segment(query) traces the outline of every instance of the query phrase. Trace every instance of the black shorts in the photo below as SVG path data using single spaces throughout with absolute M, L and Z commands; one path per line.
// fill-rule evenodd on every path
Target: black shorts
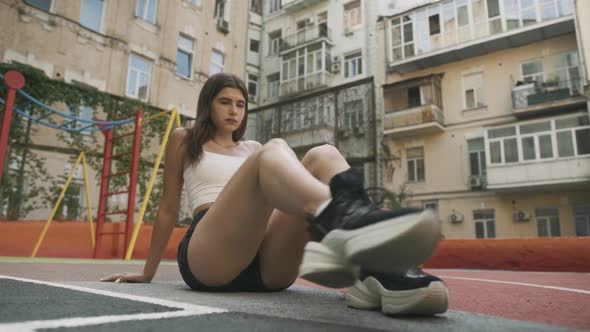
M 241 291 L 248 292 L 265 292 L 278 291 L 283 289 L 272 290 L 264 286 L 261 276 L 260 267 L 260 258 L 258 253 L 249 265 L 233 280 L 227 284 L 219 286 L 208 286 L 202 283 L 194 276 L 189 267 L 187 257 L 188 244 L 191 237 L 196 226 L 206 213 L 207 209 L 199 212 L 194 218 L 184 237 L 180 243 L 178 249 L 177 260 L 182 277 L 186 284 L 191 288 L 198 291 L 221 292 L 237 292 Z

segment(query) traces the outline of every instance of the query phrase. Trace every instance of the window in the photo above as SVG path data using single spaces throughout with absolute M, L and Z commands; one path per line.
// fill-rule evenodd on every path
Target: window
M 436 212 L 438 212 L 438 201 L 424 201 L 423 204 L 423 208 L 426 209 L 430 209 Z
M 148 97 L 151 69 L 151 61 L 132 53 L 129 58 L 127 81 L 126 95 L 130 97 L 137 98 L 143 101 L 147 101 Z
M 408 177 L 408 182 L 420 182 L 424 181 L 425 177 L 424 162 L 424 154 L 423 147 L 418 147 L 420 148 L 415 148 L 407 149 L 407 155 Z
M 150 23 L 155 24 L 156 22 L 157 0 L 137 0 L 136 16 Z
M 47 11 L 50 11 L 52 6 L 52 0 L 25 0 L 26 3 L 37 8 Z
M 575 225 L 576 236 L 590 236 L 590 205 L 578 205 L 573 207 L 573 213 Z
M 248 74 L 248 96 L 255 100 L 257 95 L 258 79 L 258 75 Z
M 578 93 L 581 89 L 580 82 L 581 80 L 579 71 L 578 66 L 579 65 L 577 52 L 574 51 L 556 55 L 554 59 L 555 77 L 550 78 L 558 81 L 559 87 L 567 87 L 571 89 L 575 89 L 577 91 L 571 91 Z
M 179 35 L 177 50 L 176 63 L 176 72 L 182 76 L 190 78 L 192 73 L 192 67 L 193 55 L 194 43 L 193 39 Z
M 360 0 L 356 0 L 348 3 L 344 5 L 344 28 L 351 28 L 358 25 L 362 23 L 361 9 L 360 4 Z
M 268 75 L 267 78 L 268 86 L 267 97 L 270 98 L 274 98 L 278 97 L 279 93 L 279 91 L 280 73 L 273 73 L 275 74 Z
M 225 18 L 226 0 L 216 0 L 215 3 L 214 13 L 214 17 L 219 18 Z
M 478 138 L 476 139 L 468 140 L 469 166 L 470 164 L 470 176 L 482 176 L 486 174 L 486 164 L 485 157 L 484 138 Z
M 210 69 L 209 75 L 211 76 L 217 73 L 219 73 L 223 72 L 224 64 L 224 54 L 216 50 L 212 50 L 211 58 Z
M 538 237 L 557 237 L 561 235 L 560 229 L 559 212 L 559 208 L 538 208 L 534 210 L 537 222 Z
M 590 124 L 587 115 L 582 115 L 580 116 L 563 118 L 555 120 L 558 154 L 559 157 L 567 157 L 590 154 Z
M 360 50 L 356 52 L 345 56 L 344 59 L 344 74 L 345 78 L 353 77 L 362 74 L 362 54 Z
M 278 31 L 274 31 L 269 34 L 269 46 L 270 44 L 269 51 L 269 55 L 275 55 L 279 54 L 280 50 L 281 38 L 281 30 L 276 30 Z
M 429 31 L 431 36 L 434 35 L 439 34 L 441 30 L 440 25 L 440 15 L 438 14 L 433 15 L 429 16 Z
M 68 113 L 74 117 L 89 121 L 92 121 L 92 117 L 94 112 L 92 108 L 87 106 L 81 106 L 76 108 L 68 105 Z M 74 121 L 66 125 L 67 127 L 75 129 L 83 128 L 89 126 L 89 122 L 78 121 Z M 89 132 L 82 132 L 80 133 L 86 137 L 83 138 L 87 141 L 92 134 Z M 67 120 L 70 121 L 72 120 Z
M 532 82 L 536 82 L 540 83 L 544 81 L 544 76 L 543 59 L 536 59 L 522 64 L 521 69 L 522 67 L 522 73 L 523 81 L 530 83 Z
M 477 210 L 473 211 L 474 220 L 475 224 L 475 232 L 476 238 L 496 238 L 495 221 L 495 211 L 492 209 L 488 210 Z
M 502 32 L 502 24 L 500 12 L 500 7 L 499 0 L 487 0 L 487 6 L 488 18 L 489 30 L 491 34 L 494 34 Z
M 479 72 L 463 76 L 464 101 L 464 105 L 465 109 L 469 109 L 484 106 L 485 104 L 483 96 L 483 73 Z
M 269 0 L 270 4 L 269 9 L 269 13 L 272 13 L 277 11 L 281 9 L 281 0 Z
M 512 126 L 503 128 L 489 129 L 487 132 L 490 151 L 490 161 L 492 164 L 513 163 L 518 161 L 518 156 L 516 132 L 516 127 Z
M 465 41 L 471 38 L 470 21 L 468 6 L 467 0 L 455 0 L 456 5 L 457 21 L 457 36 L 459 41 Z
M 411 17 L 406 15 L 401 18 L 396 18 L 391 21 L 392 27 L 391 26 L 392 48 L 392 60 L 395 61 L 403 59 L 407 57 L 414 56 L 414 43 L 413 22 Z
M 259 15 L 263 14 L 262 13 L 262 0 L 250 0 L 250 4 L 249 7 L 250 11 L 251 11 Z
M 258 53 L 259 51 L 259 41 L 254 39 L 250 39 L 250 41 L 249 50 L 253 52 Z
M 421 106 L 422 102 L 421 101 L 421 93 L 420 88 L 421 87 L 417 86 L 415 87 L 411 87 L 407 89 L 408 97 L 408 107 L 410 108 L 417 107 Z
M 104 0 L 83 0 L 81 4 L 80 24 L 85 27 L 95 31 L 100 32 L 101 30 L 103 10 Z
M 546 121 L 544 122 L 538 122 L 520 125 L 519 127 L 522 147 L 522 160 L 533 160 L 551 158 L 553 157 L 553 147 L 551 131 L 551 122 Z

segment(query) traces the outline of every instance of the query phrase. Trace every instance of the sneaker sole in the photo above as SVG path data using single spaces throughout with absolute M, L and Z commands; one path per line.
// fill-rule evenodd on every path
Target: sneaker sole
M 317 242 L 308 242 L 305 248 L 303 259 L 299 269 L 299 277 L 321 285 L 333 288 L 344 288 L 353 285 L 357 279 L 359 268 L 350 263 L 340 255 L 334 252 L 329 248 L 322 244 Z
M 386 290 L 374 277 L 368 277 L 364 282 L 358 281 L 355 284 L 345 295 L 348 306 L 359 309 L 366 310 L 373 310 L 381 308 L 383 313 L 389 315 L 432 315 L 444 313 L 448 310 L 448 290 L 444 283 L 440 281 L 436 281 L 432 282 L 426 287 L 411 290 L 395 291 Z
M 344 257 L 350 262 L 368 269 L 383 272 L 394 272 L 403 271 L 426 262 L 432 255 L 441 237 L 441 225 L 432 211 L 428 210 L 422 212 L 410 214 L 388 220 L 353 230 L 346 230 L 336 229 L 327 234 L 321 242 L 325 246 L 329 248 L 339 257 Z

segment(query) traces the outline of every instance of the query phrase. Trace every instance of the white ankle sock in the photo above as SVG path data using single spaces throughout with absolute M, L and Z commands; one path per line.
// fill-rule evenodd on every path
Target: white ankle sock
M 332 200 L 332 197 L 321 204 L 319 206 L 314 215 L 314 217 L 315 217 L 319 216 Z

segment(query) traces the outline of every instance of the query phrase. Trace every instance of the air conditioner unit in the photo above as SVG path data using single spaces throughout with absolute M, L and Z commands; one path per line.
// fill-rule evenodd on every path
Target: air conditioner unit
M 524 211 L 518 211 L 513 213 L 513 220 L 519 222 L 528 221 L 530 220 L 530 216 L 528 212 Z
M 228 33 L 229 31 L 229 22 L 227 21 L 223 18 L 219 17 L 218 19 L 217 17 L 217 24 L 216 24 L 218 31 L 225 33 Z
M 458 212 L 455 212 L 449 215 L 449 221 L 452 223 L 461 223 L 463 220 L 463 216 L 462 214 Z
M 482 188 L 483 186 L 483 182 L 481 176 L 470 176 L 469 179 L 469 184 L 471 189 L 475 189 Z

